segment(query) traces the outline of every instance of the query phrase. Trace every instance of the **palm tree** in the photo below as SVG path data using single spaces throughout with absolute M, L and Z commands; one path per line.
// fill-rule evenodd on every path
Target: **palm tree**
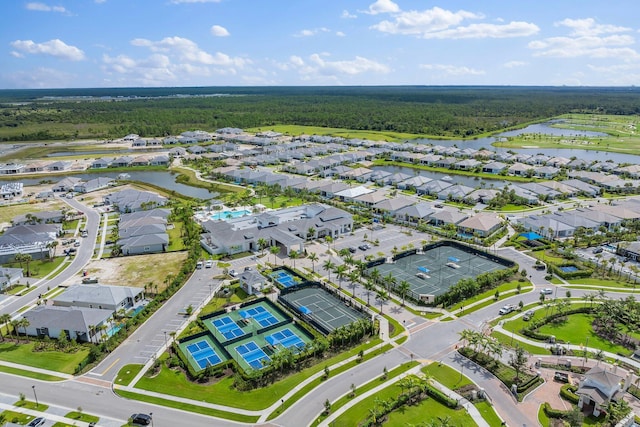
M 376 295 L 376 299 L 379 301 L 380 305 L 380 313 L 383 314 L 383 304 L 389 299 L 389 295 L 388 294 L 384 289 L 381 289 L 377 291 Z
M 307 231 L 307 239 L 311 239 L 315 236 L 316 230 L 314 227 L 309 227 Z
M 264 256 L 264 252 L 266 247 L 268 246 L 268 242 L 267 241 L 265 238 L 259 238 L 257 242 L 259 247 L 262 252 L 262 256 Z
M 375 289 L 375 286 L 370 279 L 364 282 L 364 287 L 366 291 L 367 299 L 367 306 L 371 305 L 370 304 L 370 298 L 372 291 L 376 290 Z
M 398 290 L 402 298 L 402 306 L 406 305 L 405 304 L 405 297 L 408 292 L 409 292 L 411 287 L 409 283 L 405 280 L 404 280 L 400 282 L 398 289 Z
M 381 276 L 380 272 L 377 268 L 373 268 L 370 272 L 369 275 L 374 284 L 377 284 L 379 281 Z
M 274 255 L 274 266 L 276 263 L 276 255 L 280 252 L 280 248 L 277 246 L 272 246 L 269 248 L 269 252 L 273 255 Z
M 314 274 L 315 272 L 315 262 L 319 259 L 316 253 L 312 252 L 311 251 L 308 255 L 308 259 L 312 262 L 312 268 Z
M 5 314 L 0 315 L 0 324 L 4 324 L 6 329 L 6 333 L 9 334 L 9 324 L 11 321 L 11 315 L 7 313 L 3 313 Z M 3 342 L 5 339 L 4 334 L 3 336 L 2 331 L 0 327 L 0 336 Z
M 289 258 L 293 260 L 293 268 L 295 269 L 296 267 L 295 260 L 299 258 L 300 257 L 300 253 L 298 251 L 294 250 L 293 250 L 289 252 Z
M 55 254 L 55 248 L 56 248 L 58 244 L 58 240 L 54 240 L 50 242 L 45 246 L 49 249 L 49 259 L 52 259 Z
M 16 340 L 20 341 L 19 340 L 19 333 L 18 329 L 20 322 L 21 321 L 17 319 L 13 319 L 10 323 L 12 327 L 16 337 Z
M 329 259 L 323 263 L 323 267 L 328 273 L 328 279 L 330 283 L 331 281 L 331 273 L 334 268 L 335 268 L 335 264 Z
M 385 282 L 387 289 L 388 292 L 390 292 L 392 287 L 395 287 L 397 280 L 393 275 L 391 272 L 388 275 L 383 278 L 384 283 Z
M 346 275 L 347 271 L 347 266 L 344 264 L 340 264 L 342 265 L 337 265 L 334 269 L 334 271 L 339 281 L 339 289 L 343 289 L 341 287 L 342 281 Z
M 27 334 L 27 329 L 30 325 L 30 323 L 28 319 L 24 317 L 18 321 L 18 326 L 23 328 L 25 337 L 26 340 Z

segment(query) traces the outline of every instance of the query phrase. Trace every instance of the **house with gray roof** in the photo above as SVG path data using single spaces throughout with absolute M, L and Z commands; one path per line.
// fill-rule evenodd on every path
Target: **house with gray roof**
M 105 285 L 99 284 L 79 284 L 70 286 L 63 292 L 49 301 L 55 306 L 63 307 L 94 308 L 104 310 L 110 310 L 113 315 L 121 310 L 128 310 L 133 308 L 140 304 L 144 301 L 144 289 L 138 287 Z
M 454 184 L 447 181 L 439 180 L 433 180 L 426 183 L 416 188 L 417 195 L 436 195 L 447 188 L 452 186 Z
M 561 193 L 546 186 L 544 186 L 536 182 L 529 182 L 531 183 L 517 184 L 518 187 L 523 188 L 533 193 L 537 194 L 539 198 L 542 197 L 543 199 L 550 200 L 560 197 Z
M 439 227 L 442 227 L 449 224 L 457 225 L 469 217 L 468 215 L 462 212 L 448 209 L 443 209 L 430 215 L 430 219 L 432 224 Z
M 410 223 L 417 224 L 423 221 L 428 223 L 430 220 L 429 216 L 435 212 L 431 203 L 426 202 L 422 202 L 414 205 L 408 206 L 400 209 L 395 212 L 394 216 L 396 220 Z
M 134 160 L 135 159 L 131 156 L 122 156 L 113 160 L 112 164 L 111 162 L 111 167 L 126 167 L 130 165 Z
M 474 159 L 465 159 L 460 161 L 459 161 L 453 165 L 454 170 L 455 169 L 464 170 L 473 170 L 483 164 L 479 161 Z
M 246 267 L 239 275 L 239 279 L 240 287 L 249 295 L 260 295 L 270 284 L 268 279 L 256 270 L 250 267 Z
M 578 388 L 575 393 L 580 397 L 577 405 L 581 410 L 586 407 L 593 406 L 592 413 L 594 417 L 600 416 L 602 412 L 607 410 L 609 403 L 618 401 L 623 398 L 622 377 L 599 366 L 595 366 L 588 371 L 580 382 Z
M 451 200 L 460 201 L 465 200 L 467 195 L 474 191 L 474 189 L 470 187 L 460 184 L 455 184 L 442 190 L 437 194 L 437 198 L 441 200 Z
M 29 224 L 27 225 L 18 225 L 6 229 L 0 237 L 0 263 L 2 264 L 10 262 L 14 260 L 16 254 L 20 253 L 25 254 L 29 254 L 34 259 L 46 259 L 49 255 L 49 250 L 47 247 L 51 242 L 55 241 L 57 236 L 61 231 L 61 224 Z
M 529 174 L 534 172 L 535 168 L 533 166 L 517 162 L 508 167 L 508 172 L 510 175 L 521 176 L 525 176 Z
M 531 215 L 523 217 L 519 222 L 526 230 L 535 232 L 543 236 L 555 238 L 564 238 L 571 237 L 575 233 L 576 227 L 570 225 L 557 219 L 550 215 Z
M 552 178 L 559 173 L 560 169 L 556 167 L 550 166 L 543 166 L 535 169 L 534 174 L 534 175 L 539 177 L 542 178 Z
M 259 242 L 262 238 L 267 242 L 267 246 L 277 246 L 283 249 L 287 254 L 292 250 L 304 251 L 305 240 L 330 236 L 335 239 L 344 234 L 350 233 L 353 227 L 353 218 L 351 214 L 340 209 L 321 204 L 302 205 L 233 219 L 216 221 L 208 220 L 201 224 L 205 232 L 201 236 L 201 246 L 208 252 L 212 254 L 233 254 L 245 251 L 259 251 Z
M 105 204 L 114 206 L 119 212 L 124 213 L 133 212 L 141 210 L 153 209 L 157 207 L 166 205 L 167 201 L 167 198 L 151 192 L 141 191 L 133 189 L 126 189 L 106 195 L 102 198 Z
M 100 190 L 111 186 L 116 182 L 112 179 L 107 177 L 99 177 L 86 181 L 80 182 L 74 186 L 74 191 L 80 193 L 87 193 Z
M 136 255 L 156 253 L 166 252 L 169 245 L 169 237 L 167 233 L 162 233 L 158 233 L 137 235 L 117 240 L 117 245 L 123 255 Z
M 401 182 L 397 183 L 396 187 L 401 190 L 413 190 L 427 183 L 432 181 L 432 179 L 425 176 L 419 175 L 415 176 Z
M 73 191 L 74 186 L 82 181 L 80 178 L 74 177 L 66 177 L 61 180 L 57 183 L 52 186 L 52 192 L 64 192 Z
M 497 197 L 500 192 L 498 190 L 483 188 L 472 191 L 472 192 L 465 196 L 466 199 L 477 203 L 478 202 L 485 204 L 487 204 Z
M 50 305 L 40 305 L 26 312 L 23 317 L 28 320 L 29 325 L 26 329 L 27 335 L 42 338 L 47 337 L 55 339 L 59 338 L 64 330 L 67 339 L 75 340 L 78 342 L 98 342 L 106 332 L 101 326 L 109 327 L 113 311 L 105 309 L 94 309 L 78 307 L 52 306 Z
M 90 168 L 94 169 L 98 169 L 107 168 L 112 164 L 113 158 L 109 157 L 104 157 L 95 160 L 91 163 Z
M 572 211 L 576 216 L 580 216 L 588 219 L 592 221 L 596 222 L 601 226 L 603 226 L 609 230 L 611 230 L 622 225 L 623 220 L 606 212 L 583 208 L 579 208 Z
M 564 211 L 560 212 L 555 212 L 550 215 L 555 219 L 559 221 L 574 227 L 577 229 L 582 228 L 596 232 L 600 226 L 599 222 L 591 220 L 584 216 L 576 215 L 576 213 L 572 211 Z
M 14 226 L 18 225 L 37 224 L 43 223 L 44 224 L 62 223 L 65 217 L 62 210 L 52 210 L 50 211 L 38 211 L 26 214 L 16 216 L 11 221 Z
M 499 174 L 504 171 L 508 168 L 508 165 L 504 163 L 498 161 L 494 161 L 483 165 L 482 168 L 482 172 L 487 173 L 495 174 Z
M 577 193 L 585 195 L 591 197 L 597 197 L 602 193 L 602 189 L 594 185 L 589 184 L 583 181 L 576 179 L 571 179 L 562 181 L 560 181 L 564 184 L 574 188 Z
M 372 206 L 373 212 L 388 213 L 395 216 L 398 211 L 409 206 L 415 205 L 417 201 L 416 199 L 404 196 L 399 196 L 392 198 L 386 198 L 376 203 Z
M 70 169 L 72 165 L 72 161 L 57 161 L 48 165 L 48 169 L 51 171 L 64 171 Z
M 17 283 L 23 278 L 23 268 L 10 268 L 0 267 L 0 291 Z

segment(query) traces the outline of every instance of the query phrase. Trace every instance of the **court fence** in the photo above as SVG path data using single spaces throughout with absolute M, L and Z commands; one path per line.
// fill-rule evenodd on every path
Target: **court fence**
M 442 247 L 453 247 L 474 256 L 483 257 L 504 266 L 506 268 L 511 269 L 518 265 L 513 261 L 480 249 L 455 241 L 443 240 L 437 242 L 424 245 L 421 249 L 423 253 Z M 421 306 L 432 306 L 436 303 L 437 297 L 432 294 L 422 294 L 409 289 L 405 294 L 405 298 Z M 418 253 L 418 249 L 412 249 L 395 254 L 392 258 L 394 262 L 398 260 Z M 378 258 L 365 264 L 367 270 L 386 263 L 386 258 Z M 399 292 L 399 283 L 390 285 L 387 290 L 401 297 L 401 292 Z

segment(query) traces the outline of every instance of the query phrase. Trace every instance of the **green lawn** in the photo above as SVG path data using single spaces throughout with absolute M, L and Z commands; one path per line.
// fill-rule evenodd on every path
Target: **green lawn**
M 140 371 L 143 367 L 143 365 L 134 364 L 130 364 L 122 367 L 119 372 L 116 378 L 115 384 L 123 386 L 128 386 L 135 377 Z
M 521 316 L 517 319 L 506 321 L 503 324 L 503 328 L 508 331 L 517 333 L 531 323 L 531 321 L 539 320 L 545 317 L 548 313 L 552 313 L 553 308 L 544 306 L 541 308 L 535 311 L 533 316 L 530 321 L 526 321 L 525 322 Z M 571 304 L 570 308 L 572 309 L 589 306 L 591 303 L 574 303 L 576 304 Z M 540 306 L 539 303 L 535 303 L 534 306 Z
M 365 393 L 373 388 L 377 387 L 380 383 L 385 381 L 382 376 L 380 376 L 373 379 L 367 383 L 362 385 L 356 389 L 355 395 L 350 397 L 348 394 L 344 396 L 332 403 L 332 410 L 334 411 L 338 409 L 354 398 Z M 408 362 L 389 371 L 387 375 L 387 379 L 392 379 L 406 371 L 417 365 L 417 362 Z M 316 426 L 326 418 L 326 415 L 322 414 L 310 425 L 312 426 Z
M 385 131 L 372 131 L 356 130 L 337 128 L 332 128 L 315 126 L 293 125 L 272 125 L 260 127 L 244 129 L 248 132 L 259 132 L 267 130 L 271 130 L 293 136 L 305 134 L 310 135 L 325 135 L 348 138 L 357 138 L 369 140 L 384 141 L 400 141 L 408 139 L 414 139 L 427 136 L 423 135 Z
M 625 281 L 610 279 L 596 278 L 590 277 L 592 278 L 572 279 L 566 281 L 570 284 L 583 285 L 589 285 L 601 287 L 606 288 L 630 288 L 623 291 L 625 292 L 629 292 L 636 289 L 636 285 Z
M 166 231 L 169 237 L 169 245 L 167 249 L 168 252 L 180 251 L 185 249 L 185 245 L 181 236 L 183 226 L 183 222 L 176 221 L 172 223 L 174 227 Z
M 26 277 L 20 281 L 24 282 L 28 280 L 31 284 L 36 281 L 35 279 L 44 277 L 50 273 L 61 264 L 64 262 L 65 258 L 64 256 L 53 257 L 53 260 L 46 259 L 44 260 L 34 260 L 29 263 L 29 271 L 32 275 L 30 277 Z M 3 264 L 4 267 L 15 268 L 22 268 L 26 273 L 26 263 L 21 263 L 13 262 L 11 263 Z
M 456 304 L 449 308 L 449 311 L 454 311 L 460 309 L 462 306 L 467 307 L 473 303 L 495 295 L 496 290 L 500 292 L 501 294 L 507 291 L 517 289 L 518 284 L 522 285 L 521 286 L 521 292 L 523 293 L 531 290 L 531 285 L 529 281 L 519 282 L 517 280 L 504 283 L 493 289 L 491 289 Z M 515 294 L 512 293 L 508 296 L 512 296 Z M 465 313 L 467 313 L 467 309 L 465 309 Z
M 422 369 L 423 373 L 432 378 L 451 390 L 455 390 L 457 389 L 473 383 L 469 378 L 465 376 L 460 372 L 444 364 L 434 362 Z
M 587 339 L 589 347 L 611 352 L 629 355 L 631 351 L 623 347 L 598 336 L 594 333 L 591 325 L 593 320 L 593 316 L 588 314 L 579 313 L 570 315 L 569 314 L 567 322 L 557 325 L 547 324 L 541 327 L 538 331 L 544 334 L 555 335 L 557 340 L 561 340 L 565 342 L 569 342 L 576 345 L 585 344 Z
M 472 418 L 468 415 L 464 409 L 455 410 L 451 409 L 431 398 L 429 398 L 416 405 L 407 407 L 391 413 L 387 422 L 384 423 L 385 426 L 405 426 L 415 424 L 416 420 L 427 421 L 437 420 L 438 417 L 444 418 L 449 417 L 450 422 L 449 426 L 465 426 L 474 425 Z M 401 393 L 401 389 L 397 385 L 393 384 L 354 405 L 341 415 L 335 419 L 335 426 L 356 426 L 361 422 L 365 420 L 369 413 L 369 409 L 373 408 L 382 401 L 397 397 Z
M 66 414 L 65 417 L 77 421 L 86 422 L 84 423 L 96 422 L 96 424 L 99 420 L 99 417 L 81 412 L 75 411 L 73 411 Z
M 0 343 L 0 360 L 53 371 L 62 373 L 73 374 L 78 365 L 88 354 L 88 350 L 85 346 L 75 353 L 67 353 L 47 351 L 47 352 L 34 351 L 34 343 L 24 343 L 16 344 L 13 342 Z
M 25 377 L 39 380 L 44 381 L 49 381 L 53 382 L 58 381 L 63 381 L 65 378 L 55 376 L 21 369 L 10 367 L 0 365 L 0 372 L 3 372 L 11 374 Z
M 1 413 L 5 418 L 8 422 L 13 422 L 19 424 L 25 425 L 37 417 L 25 414 L 9 410 L 6 410 Z
M 502 426 L 502 421 L 491 404 L 487 400 L 474 403 L 474 404 L 482 416 L 488 424 L 492 427 L 497 427 Z M 544 423 L 543 426 L 547 426 Z
M 542 347 L 538 347 L 525 343 L 521 342 L 517 340 L 517 334 L 514 334 L 514 337 L 495 331 L 491 333 L 491 336 L 495 338 L 506 347 L 515 347 L 516 344 L 531 354 L 549 354 L 549 351 Z

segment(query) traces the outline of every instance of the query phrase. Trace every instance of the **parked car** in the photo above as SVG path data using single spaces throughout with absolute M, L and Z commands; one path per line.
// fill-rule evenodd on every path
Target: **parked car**
M 207 260 L 205 263 L 205 268 L 212 268 L 213 264 L 213 261 L 211 260 Z
M 554 380 L 565 383 L 569 383 L 569 376 L 567 373 L 561 372 L 555 372 L 554 375 Z
M 603 252 L 603 248 L 601 247 L 597 247 L 592 250 L 592 253 L 596 254 L 601 253 Z
M 541 290 L 540 293 L 544 295 L 551 295 L 553 293 L 553 289 L 551 288 L 545 288 Z
M 133 414 L 130 418 L 133 425 L 140 426 L 146 426 L 151 424 L 152 419 L 150 415 L 144 414 Z
M 419 272 L 417 274 L 416 272 L 416 277 L 418 277 L 418 278 L 426 280 L 428 277 L 425 273 Z
M 349 247 L 348 249 L 350 253 L 355 253 L 357 251 L 356 247 Z
M 527 310 L 523 316 L 523 320 L 525 321 L 528 321 L 533 317 L 534 313 L 534 311 L 532 310 Z
M 45 421 L 46 421 L 45 418 L 41 417 L 39 417 L 34 419 L 26 426 L 29 427 L 39 427 L 43 425 L 44 425 Z
M 196 265 L 196 269 L 202 269 L 203 267 L 203 263 L 202 261 L 198 261 Z
M 229 275 L 233 277 L 237 277 L 238 275 L 238 273 L 234 270 L 230 270 L 229 273 Z
M 372 247 L 368 244 L 366 243 L 364 244 L 363 244 L 357 247 L 361 250 L 364 251 L 365 251 L 371 248 Z
M 513 305 L 509 305 L 511 304 L 507 305 L 506 305 L 501 308 L 498 313 L 501 315 L 505 315 L 510 313 L 514 311 L 517 308 Z

